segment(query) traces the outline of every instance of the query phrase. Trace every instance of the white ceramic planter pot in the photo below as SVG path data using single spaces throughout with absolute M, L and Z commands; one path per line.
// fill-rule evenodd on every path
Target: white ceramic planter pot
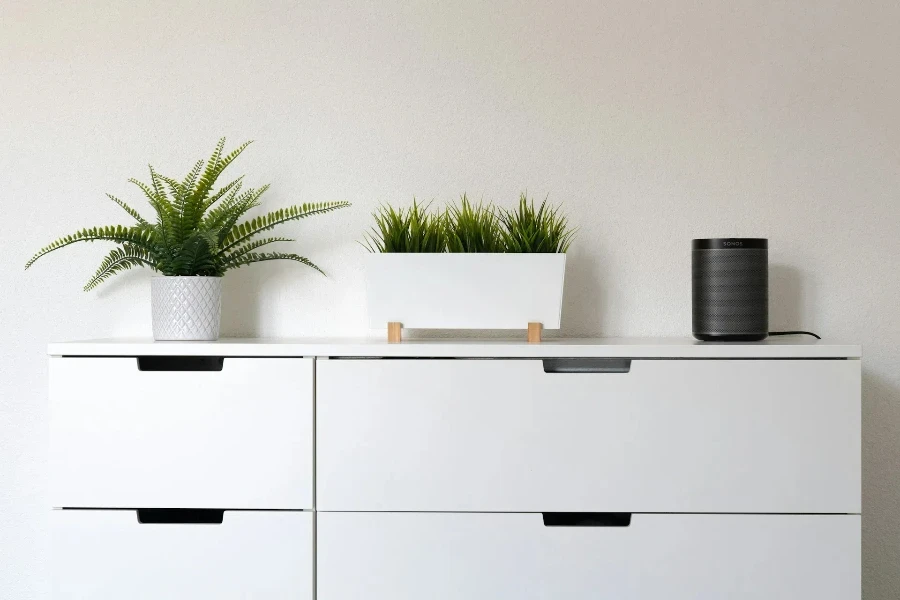
M 156 276 L 151 279 L 151 298 L 153 335 L 155 340 L 182 340 L 209 341 L 218 339 L 220 330 L 222 283 L 222 277 L 182 276 Z
M 436 253 L 432 254 L 374 253 L 366 256 L 366 279 L 369 327 L 384 328 L 390 322 L 400 322 L 404 328 L 485 329 L 526 329 L 529 322 L 539 322 L 547 329 L 560 329 L 566 254 L 499 254 Z

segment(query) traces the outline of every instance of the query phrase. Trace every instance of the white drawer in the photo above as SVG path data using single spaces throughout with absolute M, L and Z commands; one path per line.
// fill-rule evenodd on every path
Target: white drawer
M 51 503 L 56 507 L 286 509 L 312 508 L 313 400 L 313 360 L 292 358 L 225 358 L 220 371 L 139 370 L 137 358 L 86 358 L 53 357 L 50 361 L 51 435 Z M 163 357 L 141 362 L 144 369 L 204 368 L 204 364 L 219 364 L 209 359 Z
M 141 523 L 135 510 L 54 510 L 51 517 L 52 551 L 51 579 L 53 600 L 179 600 L 313 600 L 313 515 L 309 512 L 277 511 L 225 511 L 221 524 L 175 524 Z
M 319 513 L 317 517 L 317 600 L 467 600 L 475 598 L 530 600 L 565 599 L 668 600 L 860 600 L 860 516 L 840 515 L 634 515 L 628 527 L 545 527 L 540 514 L 390 513 Z
M 860 513 L 860 362 L 851 360 L 632 360 L 628 372 L 580 373 L 546 372 L 542 360 L 330 360 L 317 363 L 317 505 L 320 510 L 540 512 L 571 511 L 755 513 Z M 590 364 L 614 370 L 627 364 L 616 361 Z M 582 363 L 546 363 L 550 371 Z

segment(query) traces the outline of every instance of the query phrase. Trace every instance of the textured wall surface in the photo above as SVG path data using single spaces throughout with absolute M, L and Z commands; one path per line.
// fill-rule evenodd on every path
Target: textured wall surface
M 0 206 L 2 212 L 0 422 L 0 597 L 47 599 L 47 417 L 45 344 L 51 340 L 149 334 L 149 273 L 131 272 L 87 295 L 79 289 L 107 248 L 88 244 L 49 257 L 24 274 L 22 264 L 40 245 L 79 226 L 128 221 L 102 194 L 107 191 L 145 206 L 125 179 L 145 174 L 147 161 L 172 174 L 183 172 L 224 134 L 232 141 L 258 140 L 233 168 L 253 184 L 272 183 L 268 204 L 346 198 L 354 208 L 285 228 L 299 238 L 298 249 L 330 272 L 327 280 L 295 264 L 255 266 L 229 275 L 225 283 L 224 331 L 235 335 L 366 335 L 359 239 L 377 202 L 452 198 L 462 193 L 511 204 L 521 189 L 563 203 L 581 230 L 570 254 L 562 327 L 565 335 L 684 335 L 690 332 L 690 238 L 737 235 L 770 237 L 773 328 L 801 327 L 864 345 L 864 597 L 881 600 L 900 598 L 900 317 L 897 267 L 900 181 L 900 6 L 895 2 L 778 1 L 572 2 L 297 2 L 9 1 L 0 4 Z

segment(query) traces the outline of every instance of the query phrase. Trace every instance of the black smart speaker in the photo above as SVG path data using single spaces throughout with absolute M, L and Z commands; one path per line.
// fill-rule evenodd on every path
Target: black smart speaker
M 768 334 L 768 240 L 760 238 L 714 238 L 710 239 L 693 239 L 692 244 L 692 316 L 694 337 L 703 341 L 756 341 L 765 339 Z

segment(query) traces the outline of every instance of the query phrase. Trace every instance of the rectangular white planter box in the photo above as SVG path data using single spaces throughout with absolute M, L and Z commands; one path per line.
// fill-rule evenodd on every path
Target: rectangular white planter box
M 400 322 L 404 328 L 484 329 L 525 329 L 530 321 L 541 323 L 545 329 L 560 329 L 566 254 L 518 254 L 496 253 L 476 254 L 454 253 L 375 253 L 366 256 L 366 278 L 369 327 L 384 328 L 388 322 Z

